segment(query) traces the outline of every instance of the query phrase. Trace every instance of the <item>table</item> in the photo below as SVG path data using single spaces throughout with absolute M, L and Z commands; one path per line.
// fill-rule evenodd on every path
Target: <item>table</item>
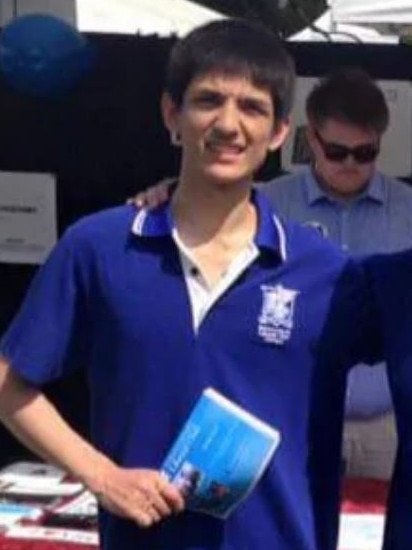
M 358 479 L 347 479 L 344 484 L 342 510 L 343 514 L 384 514 L 385 510 L 385 505 L 388 492 L 388 483 L 380 480 Z M 97 550 L 97 546 L 62 542 L 31 540 L 10 539 L 0 535 L 0 550 Z
M 344 485 L 342 511 L 340 525 L 339 550 L 381 550 L 384 530 L 385 512 L 388 493 L 388 483 L 384 481 L 367 479 L 346 479 Z
M 54 542 L 50 541 L 46 541 L 32 540 L 33 541 L 14 539 L 10 539 L 0 536 L 0 549 L 3 550 L 96 550 L 97 546 L 82 545 L 78 545 L 71 543 L 66 543 L 59 541 Z

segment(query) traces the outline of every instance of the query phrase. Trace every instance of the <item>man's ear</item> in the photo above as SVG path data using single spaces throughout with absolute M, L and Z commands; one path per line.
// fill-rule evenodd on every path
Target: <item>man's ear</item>
M 272 134 L 272 138 L 271 138 L 268 149 L 271 153 L 277 150 L 282 146 L 286 139 L 288 135 L 290 129 L 291 123 L 290 118 L 287 118 L 276 124 L 276 126 Z
M 179 132 L 178 123 L 178 118 L 179 110 L 177 106 L 170 96 L 167 92 L 163 92 L 161 99 L 161 110 L 164 123 L 170 134 L 173 135 Z
M 305 129 L 305 133 L 306 139 L 311 153 L 312 155 L 314 151 L 314 147 L 316 143 L 316 137 L 314 128 L 309 121 L 306 125 Z

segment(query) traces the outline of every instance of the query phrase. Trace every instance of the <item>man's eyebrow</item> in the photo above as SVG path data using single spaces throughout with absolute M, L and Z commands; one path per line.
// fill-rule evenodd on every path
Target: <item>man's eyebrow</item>
M 246 104 L 250 104 L 252 106 L 259 106 L 263 108 L 270 108 L 271 104 L 270 100 L 261 97 L 257 97 L 249 95 L 244 95 L 239 98 L 240 101 Z
M 228 94 L 226 94 L 218 90 L 217 90 L 210 88 L 206 87 L 204 88 L 200 88 L 194 91 L 193 94 L 195 96 L 201 96 L 220 97 L 224 97 Z

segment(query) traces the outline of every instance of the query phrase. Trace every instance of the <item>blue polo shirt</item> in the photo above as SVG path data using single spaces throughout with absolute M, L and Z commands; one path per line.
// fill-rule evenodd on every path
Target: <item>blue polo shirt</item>
M 398 449 L 389 499 L 384 544 L 384 550 L 409 550 L 412 539 L 411 509 L 412 505 L 412 348 L 411 344 L 412 320 L 412 250 L 388 256 L 379 256 L 371 258 L 367 263 L 378 308 L 379 323 L 384 327 L 384 338 L 389 382 L 392 394 L 398 431 Z
M 282 443 L 262 480 L 250 496 L 227 521 L 188 512 L 165 521 L 152 529 L 140 529 L 134 524 L 102 511 L 100 517 L 101 538 L 104 550 L 329 550 L 335 546 L 338 499 L 338 469 L 346 368 L 348 351 L 356 353 L 370 341 L 361 326 L 365 317 L 363 281 L 358 268 L 312 229 L 280 222 L 259 192 L 254 196 L 259 221 L 255 241 L 260 253 L 213 305 L 195 332 L 178 250 L 171 234 L 173 223 L 168 203 L 152 212 L 138 211 L 131 206 L 122 206 L 87 217 L 70 227 L 35 278 L 25 302 L 0 346 L 15 371 L 37 387 L 81 366 L 87 370 L 91 393 L 91 429 L 93 444 L 124 467 L 158 468 L 202 390 L 210 385 L 281 431 Z

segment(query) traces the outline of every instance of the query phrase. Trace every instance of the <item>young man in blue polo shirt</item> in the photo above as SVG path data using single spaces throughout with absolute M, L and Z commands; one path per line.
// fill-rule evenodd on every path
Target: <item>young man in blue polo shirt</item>
M 345 356 L 370 340 L 362 329 L 364 291 L 357 268 L 313 230 L 280 222 L 259 192 L 252 192 L 253 175 L 269 152 L 279 147 L 287 135 L 294 76 L 293 64 L 272 33 L 247 21 L 222 20 L 197 29 L 176 45 L 171 53 L 162 105 L 164 120 L 174 142 L 183 148 L 179 184 L 170 201 L 152 212 L 126 205 L 91 216 L 70 227 L 37 275 L 22 308 L 1 343 L 0 384 L 0 416 L 13 433 L 43 457 L 64 467 L 98 496 L 101 505 L 100 530 L 104 550 L 268 550 L 331 550 L 335 544 L 338 504 L 338 476 L 346 367 L 354 358 Z M 260 484 L 227 521 L 183 511 L 182 496 L 158 473 L 161 463 L 196 400 L 206 386 L 212 386 L 281 431 L 282 443 Z M 41 392 L 42 385 L 82 364 L 87 370 L 91 392 L 91 444 L 78 436 Z

